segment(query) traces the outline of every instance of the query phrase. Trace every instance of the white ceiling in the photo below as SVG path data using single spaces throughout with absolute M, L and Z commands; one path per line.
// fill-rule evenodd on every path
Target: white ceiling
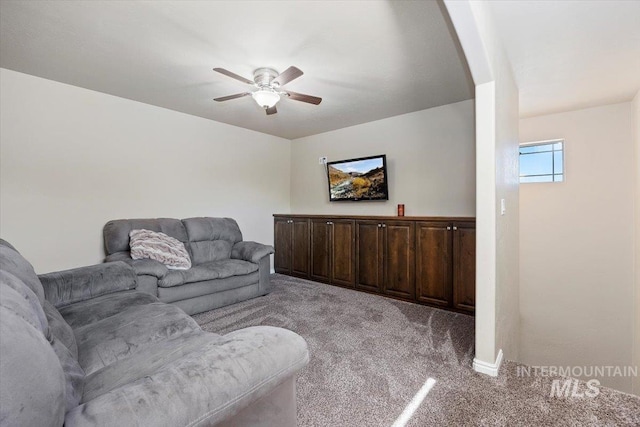
M 0 66 L 6 68 L 266 133 L 291 139 L 473 98 L 473 84 L 463 55 L 440 2 L 430 1 L 107 1 L 4 1 L 0 2 Z M 292 64 L 306 74 L 285 86 L 289 90 L 322 97 L 319 107 L 284 98 L 278 105 L 278 114 L 269 116 L 249 97 L 218 103 L 213 98 L 247 91 L 249 86 L 212 71 L 213 67 L 222 67 L 250 79 L 255 68 L 269 66 L 280 72 Z
M 494 1 L 490 2 L 499 35 L 503 42 L 512 65 L 520 94 L 520 116 L 525 117 L 631 100 L 640 88 L 640 1 L 594 1 L 544 1 Z

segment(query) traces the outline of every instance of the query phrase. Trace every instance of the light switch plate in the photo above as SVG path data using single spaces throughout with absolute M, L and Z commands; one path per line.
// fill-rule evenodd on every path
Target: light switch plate
M 323 156 L 321 157 L 319 157 L 319 164 L 322 165 L 326 164 L 327 162 L 327 157 Z
M 500 207 L 501 215 L 505 215 L 506 211 L 506 205 L 504 197 L 500 202 Z

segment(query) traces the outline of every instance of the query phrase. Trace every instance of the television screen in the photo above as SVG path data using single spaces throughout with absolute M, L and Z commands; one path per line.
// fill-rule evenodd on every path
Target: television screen
M 330 201 L 348 201 L 371 200 L 388 200 L 388 186 L 386 166 L 386 155 L 373 156 L 346 160 L 327 162 L 327 173 L 329 188 Z

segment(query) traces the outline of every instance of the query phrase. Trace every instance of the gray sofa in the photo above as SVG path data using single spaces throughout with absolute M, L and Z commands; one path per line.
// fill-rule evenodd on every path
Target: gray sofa
M 202 331 L 193 319 L 176 306 L 163 303 L 150 294 L 135 290 L 137 276 L 130 266 L 120 261 L 37 276 L 32 267 L 10 244 L 0 240 L 0 425 L 5 426 L 147 426 L 294 426 L 296 422 L 295 399 L 295 374 L 309 362 L 306 342 L 294 332 L 274 327 L 253 327 L 239 330 L 223 336 Z
M 105 261 L 124 261 L 134 268 L 138 276 L 138 289 L 158 297 L 161 301 L 177 305 L 190 315 L 264 295 L 269 292 L 270 256 L 274 251 L 272 246 L 242 240 L 242 234 L 235 220 L 228 218 L 210 218 L 202 217 L 181 220 L 168 218 L 152 219 L 125 219 L 109 221 L 103 228 L 106 257 Z M 192 261 L 192 267 L 188 270 L 168 270 L 163 264 L 149 259 L 133 260 L 130 255 L 129 240 L 129 232 L 134 229 L 145 229 L 164 233 L 184 243 Z

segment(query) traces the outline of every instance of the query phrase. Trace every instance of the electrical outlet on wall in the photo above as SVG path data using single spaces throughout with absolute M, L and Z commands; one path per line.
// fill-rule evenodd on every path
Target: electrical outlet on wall
M 319 164 L 322 165 L 326 164 L 327 162 L 327 158 L 326 156 L 323 156 L 319 157 Z

